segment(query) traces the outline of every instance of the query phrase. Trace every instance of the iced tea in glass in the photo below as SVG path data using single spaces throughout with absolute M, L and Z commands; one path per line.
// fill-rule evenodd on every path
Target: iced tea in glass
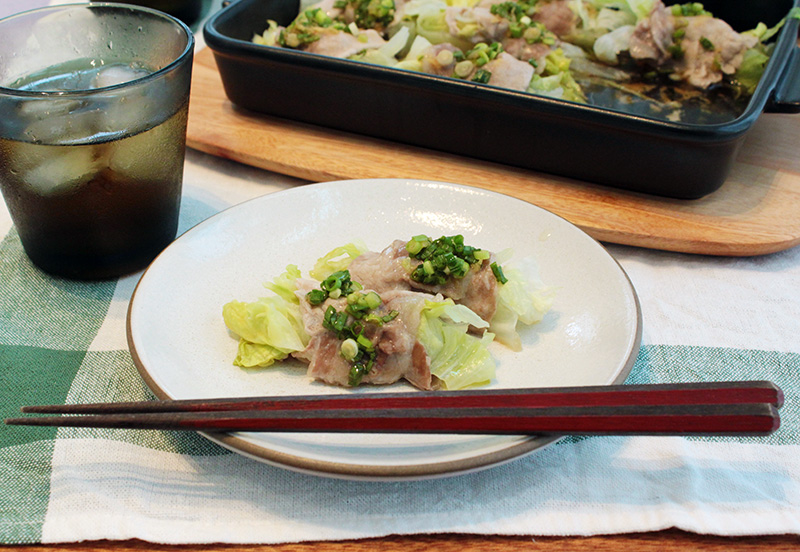
M 176 236 L 181 194 L 193 45 L 192 32 L 181 22 L 153 9 L 115 4 L 80 4 L 32 10 L 0 21 L 0 143 L 0 188 L 28 257 L 44 271 L 59 276 L 84 279 L 110 278 L 132 272 L 147 265 Z

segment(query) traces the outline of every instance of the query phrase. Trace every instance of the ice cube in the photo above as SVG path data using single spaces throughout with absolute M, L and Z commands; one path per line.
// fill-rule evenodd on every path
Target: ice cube
M 108 165 L 110 169 L 127 177 L 142 182 L 160 182 L 170 178 L 172 170 L 172 163 L 162 161 L 182 152 L 176 151 L 175 140 L 164 136 L 166 124 L 146 132 L 109 144 L 109 158 Z
M 29 101 L 26 101 L 19 106 L 18 112 L 21 117 L 27 120 L 40 120 L 50 117 L 67 115 L 72 111 L 77 110 L 81 105 L 80 100 L 72 99 L 34 99 Z
M 144 69 L 132 67 L 128 65 L 115 64 L 104 67 L 97 71 L 92 83 L 92 88 L 98 88 L 107 87 L 132 81 L 143 77 L 151 73 Z
M 120 98 L 118 102 L 108 102 L 103 117 L 102 130 L 110 134 L 137 134 L 152 125 L 152 121 L 155 117 L 160 106 L 160 102 L 155 98 L 148 95 L 143 95 L 136 93 L 130 93 Z
M 70 144 L 84 142 L 93 137 L 96 133 L 101 122 L 104 118 L 104 113 L 99 109 L 92 110 L 81 110 L 66 114 L 47 117 L 31 122 L 25 130 L 25 134 L 28 140 L 33 142 L 51 145 Z
M 47 195 L 65 192 L 88 182 L 101 170 L 105 167 L 106 162 L 102 155 L 102 149 L 95 146 L 45 146 L 34 144 L 21 143 L 12 154 L 11 163 L 17 163 L 20 168 L 21 179 L 41 195 Z

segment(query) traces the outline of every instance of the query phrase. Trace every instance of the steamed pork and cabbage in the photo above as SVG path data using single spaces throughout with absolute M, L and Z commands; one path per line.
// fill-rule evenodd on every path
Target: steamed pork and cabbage
M 307 7 L 285 28 L 270 20 L 264 33 L 255 35 L 253 42 L 488 84 L 504 88 L 579 102 L 596 104 L 645 101 L 651 103 L 675 104 L 681 95 L 663 90 L 681 88 L 701 92 L 724 89 L 728 101 L 749 97 L 753 93 L 774 47 L 770 42 L 784 21 L 769 30 L 764 24 L 740 33 L 696 3 L 667 6 L 660 0 L 323 0 Z M 663 111 L 665 117 L 680 118 L 679 112 Z M 798 18 L 797 7 L 788 16 Z M 611 89 L 613 100 L 603 99 Z
M 325 383 L 349 387 L 365 384 L 390 384 L 403 379 L 420 389 L 460 389 L 488 384 L 495 376 L 495 362 L 487 347 L 495 340 L 517 351 L 522 346 L 517 324 L 533 325 L 541 321 L 553 302 L 553 289 L 541 283 L 535 274 L 525 274 L 519 268 L 503 267 L 496 255 L 464 244 L 462 235 L 437 238 L 417 236 L 407 241 L 397 240 L 381 252 L 368 251 L 362 244 L 352 243 L 339 247 L 319 259 L 306 278 L 295 265 L 289 265 L 283 274 L 265 285 L 273 294 L 250 303 L 233 300 L 223 306 L 223 321 L 240 342 L 234 364 L 243 368 L 266 367 L 290 357 L 307 363 L 307 376 Z

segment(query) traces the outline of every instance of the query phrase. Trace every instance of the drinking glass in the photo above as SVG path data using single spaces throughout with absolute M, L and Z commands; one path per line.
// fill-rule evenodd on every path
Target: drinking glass
M 184 23 L 162 12 L 138 6 L 109 3 L 83 3 L 32 10 L 0 20 L 0 160 L 0 188 L 27 255 L 40 269 L 57 276 L 81 279 L 99 279 L 119 276 L 143 268 L 176 237 L 180 205 L 194 37 Z

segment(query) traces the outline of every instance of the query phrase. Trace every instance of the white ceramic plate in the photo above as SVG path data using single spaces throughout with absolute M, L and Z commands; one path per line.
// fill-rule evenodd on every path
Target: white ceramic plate
M 423 233 L 433 236 L 463 234 L 468 244 L 494 251 L 513 248 L 514 259 L 535 259 L 543 282 L 559 288 L 553 308 L 540 324 L 522 331 L 523 351 L 514 352 L 497 343 L 491 346 L 498 365 L 494 388 L 622 384 L 631 369 L 640 344 L 641 319 L 637 296 L 624 271 L 602 246 L 568 221 L 526 202 L 480 189 L 441 182 L 378 179 L 343 181 L 307 185 L 257 198 L 219 213 L 182 235 L 151 264 L 135 289 L 128 315 L 128 341 L 137 368 L 157 396 L 165 400 L 244 396 L 294 395 L 415 390 L 405 384 L 348 390 L 310 381 L 301 363 L 291 360 L 263 370 L 243 370 L 232 365 L 238 344 L 224 326 L 220 309 L 229 300 L 251 301 L 270 293 L 262 286 L 293 263 L 305 273 L 326 251 L 355 239 L 362 239 L 371 249 L 380 250 L 396 239 Z M 476 470 L 514 459 L 554 441 L 554 437 L 417 435 L 232 433 L 205 436 L 246 456 L 297 470 L 338 477 L 383 479 L 432 477 Z

